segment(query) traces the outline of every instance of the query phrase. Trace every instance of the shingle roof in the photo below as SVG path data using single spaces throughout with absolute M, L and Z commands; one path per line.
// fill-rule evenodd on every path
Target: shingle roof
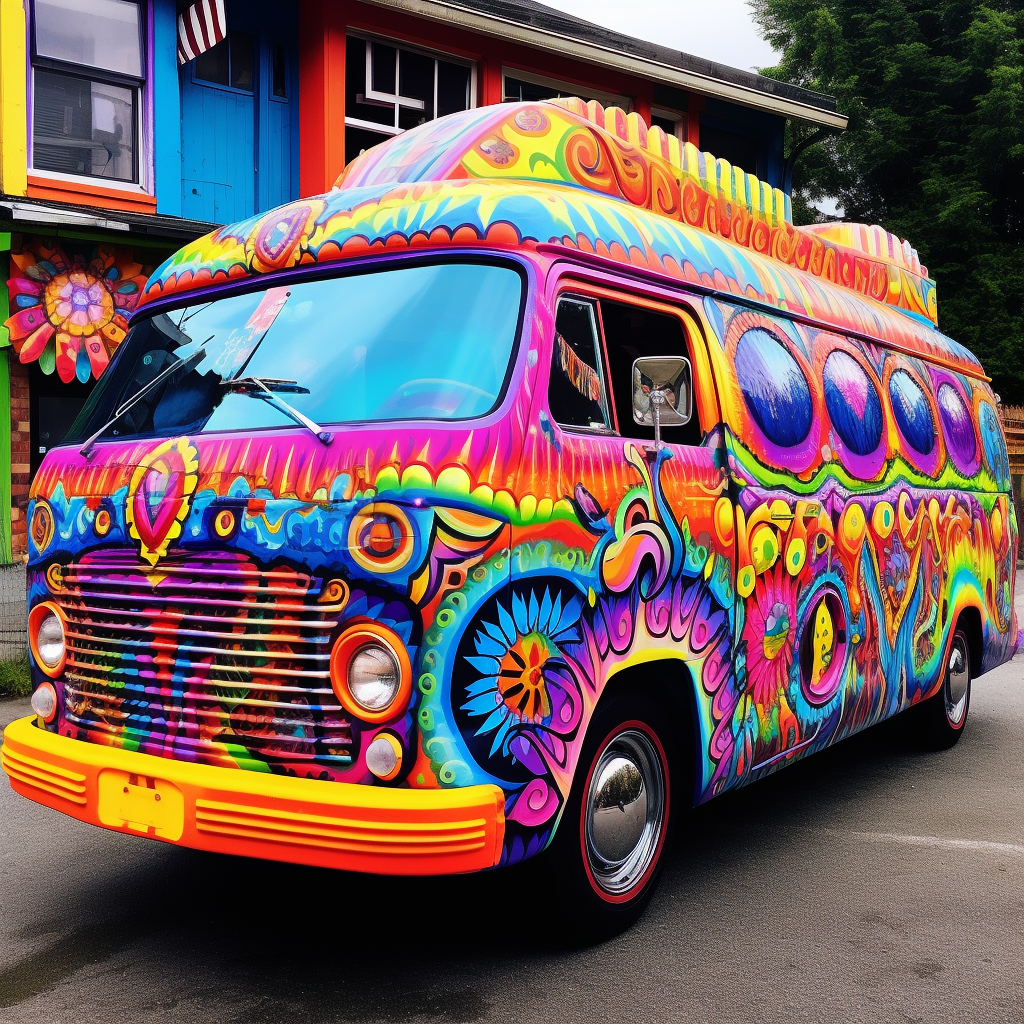
M 764 95 L 790 101 L 827 114 L 836 114 L 836 103 L 833 97 L 722 64 L 606 28 L 530 0 L 418 0 L 413 7 L 398 0 L 383 0 L 384 6 L 399 6 L 427 16 L 429 8 L 460 10 L 573 40 L 609 51 Z

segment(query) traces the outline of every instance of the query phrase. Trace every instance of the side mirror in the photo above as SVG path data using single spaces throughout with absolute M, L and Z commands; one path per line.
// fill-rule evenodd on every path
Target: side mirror
M 686 357 L 676 356 L 642 357 L 634 360 L 632 377 L 633 381 L 632 398 L 634 420 L 638 425 L 655 426 L 655 447 L 662 448 L 660 433 L 663 426 L 683 425 L 689 422 L 692 412 L 692 374 L 690 362 Z

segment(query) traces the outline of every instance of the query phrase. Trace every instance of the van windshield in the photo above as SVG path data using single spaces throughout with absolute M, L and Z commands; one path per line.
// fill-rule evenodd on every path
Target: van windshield
M 478 417 L 494 409 L 501 398 L 515 341 L 523 288 L 522 275 L 508 266 L 454 263 L 409 267 L 291 284 L 197 303 L 142 319 L 133 325 L 118 354 L 69 432 L 66 443 L 84 441 L 117 415 L 98 439 L 295 426 L 287 406 L 322 424 L 424 419 L 455 420 Z M 268 390 L 287 404 L 269 401 Z

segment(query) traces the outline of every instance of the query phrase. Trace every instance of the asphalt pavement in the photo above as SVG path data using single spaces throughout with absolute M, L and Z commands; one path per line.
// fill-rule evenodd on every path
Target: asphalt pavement
M 1024 1022 L 1024 659 L 975 680 L 967 732 L 957 747 L 945 753 L 922 753 L 909 742 L 898 718 L 697 811 L 673 853 L 653 903 L 636 928 L 589 950 L 565 950 L 557 942 L 559 922 L 547 913 L 543 881 L 514 872 L 449 879 L 383 879 L 200 853 L 86 826 L 19 797 L 0 779 L 0 1023 L 63 1024 L 417 1022 L 905 1021 Z M 0 725 L 29 712 L 27 701 L 0 703 Z M 1018 613 L 1024 624 L 1024 585 L 1017 586 Z

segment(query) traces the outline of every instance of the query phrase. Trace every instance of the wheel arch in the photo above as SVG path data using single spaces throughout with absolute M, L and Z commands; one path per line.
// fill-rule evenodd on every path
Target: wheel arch
M 981 674 L 984 648 L 984 635 L 981 612 L 979 608 L 972 603 L 967 605 L 960 610 L 955 621 L 953 633 L 958 629 L 962 629 L 966 635 L 969 649 L 971 674 L 975 678 Z M 953 638 L 951 632 L 950 643 Z
M 702 774 L 701 739 L 702 734 L 697 709 L 696 676 L 689 663 L 670 650 L 653 650 L 645 653 L 644 660 L 611 668 L 595 710 L 624 694 L 641 694 L 651 697 L 668 718 L 676 745 L 675 767 L 682 770 L 683 787 L 677 787 L 677 793 L 688 792 L 689 807 L 696 806 Z

